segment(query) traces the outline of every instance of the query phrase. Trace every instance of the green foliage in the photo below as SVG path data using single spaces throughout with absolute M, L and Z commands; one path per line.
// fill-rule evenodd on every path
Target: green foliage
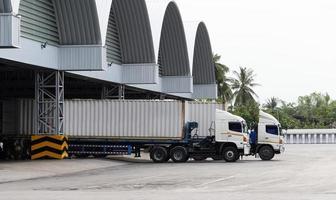
M 282 101 L 282 105 L 272 110 L 267 103 L 264 106 L 265 111 L 268 112 L 278 118 L 279 118 L 280 122 L 284 128 L 335 128 L 336 124 L 336 101 L 330 99 L 329 94 L 313 93 L 305 96 L 299 96 L 297 104 L 293 103 L 286 103 Z
M 242 105 L 235 106 L 233 110 L 231 110 L 232 113 L 236 115 L 240 116 L 245 119 L 247 124 L 249 128 L 252 128 L 258 123 L 259 119 L 259 104 L 254 101 L 250 101 L 249 103 Z
M 221 57 L 220 55 L 216 54 L 214 55 L 213 56 L 213 60 L 215 67 L 215 74 L 217 83 L 218 93 L 218 97 L 217 102 L 222 103 L 230 102 L 231 101 L 233 96 L 230 84 L 231 79 L 226 76 L 226 75 L 229 71 L 229 68 L 219 62 Z
M 234 71 L 235 78 L 232 81 L 232 89 L 234 92 L 233 94 L 235 98 L 235 106 L 238 106 L 250 104 L 251 102 L 255 102 L 254 96 L 257 97 L 257 94 L 254 92 L 253 87 L 260 85 L 256 83 L 255 82 L 255 75 L 252 69 L 248 69 L 244 67 L 240 67 L 240 72 Z

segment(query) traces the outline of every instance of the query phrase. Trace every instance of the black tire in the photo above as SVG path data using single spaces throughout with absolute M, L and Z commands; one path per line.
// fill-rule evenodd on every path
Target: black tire
M 223 159 L 227 162 L 233 162 L 237 161 L 237 157 L 239 157 L 239 154 L 237 148 L 233 147 L 225 147 L 223 151 Z
M 237 162 L 240 158 L 240 154 L 238 152 L 236 159 Z
M 203 161 L 207 159 L 207 156 L 203 156 L 199 155 L 201 156 L 195 156 L 192 158 L 196 161 Z
M 188 152 L 186 148 L 181 146 L 177 146 L 173 148 L 172 148 L 170 152 L 170 156 L 173 161 L 177 163 L 186 162 L 188 160 L 189 156 Z
M 168 155 L 166 148 L 160 146 L 158 147 L 154 147 L 150 152 L 150 157 L 153 162 L 158 163 L 162 163 L 168 161 L 167 159 Z
M 264 160 L 271 160 L 274 156 L 275 153 L 272 147 L 268 146 L 263 146 L 259 149 L 258 153 L 261 159 Z

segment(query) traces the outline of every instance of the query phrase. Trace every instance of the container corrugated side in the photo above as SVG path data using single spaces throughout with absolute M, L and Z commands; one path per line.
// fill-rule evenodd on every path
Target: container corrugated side
M 202 136 L 206 136 L 210 135 L 209 128 L 215 129 L 216 106 L 216 103 L 193 102 L 192 102 L 190 101 L 191 102 L 186 102 L 186 112 L 185 121 L 194 121 L 198 122 L 198 130 L 197 135 Z M 214 134 L 214 131 L 212 129 L 211 134 Z
M 64 117 L 65 117 L 64 126 L 64 133 L 69 136 L 84 137 L 98 137 L 133 138 L 181 138 L 183 125 L 182 103 L 177 101 L 156 101 L 134 100 L 65 100 Z
M 149 138 L 154 139 L 175 138 L 177 139 L 183 137 L 184 113 L 181 101 L 158 101 L 136 100 L 65 100 L 64 107 L 64 134 L 73 137 L 83 137 L 87 138 L 92 137 L 116 138 L 125 139 L 129 138 L 134 139 Z M 21 99 L 17 101 L 18 113 L 18 134 L 23 135 L 30 135 L 34 133 L 34 101 L 31 99 Z

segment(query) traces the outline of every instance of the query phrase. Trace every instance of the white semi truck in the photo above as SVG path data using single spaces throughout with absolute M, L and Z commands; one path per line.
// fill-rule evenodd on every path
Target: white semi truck
M 185 162 L 190 158 L 197 160 L 203 160 L 209 158 L 216 160 L 223 159 L 228 162 L 235 162 L 241 156 L 259 154 L 263 160 L 265 152 L 280 152 L 280 145 L 275 144 L 274 137 L 280 138 L 280 136 L 269 136 L 262 140 L 264 133 L 263 128 L 270 127 L 265 123 L 270 123 L 274 118 L 261 118 L 258 142 L 250 145 L 245 119 L 225 111 L 217 110 L 215 103 L 148 100 L 65 100 L 64 108 L 64 133 L 69 139 L 69 145 L 68 154 L 80 157 L 85 157 L 90 155 L 101 156 L 116 154 L 128 154 L 133 153 L 139 157 L 142 149 L 149 150 L 151 159 L 155 162 L 165 162 L 169 160 L 176 162 Z M 30 140 L 34 132 L 34 101 L 30 99 L 2 101 L 2 127 L 0 135 L 0 142 L 3 156 L 9 158 L 30 158 L 31 152 Z M 279 127 L 279 123 L 275 121 L 272 125 Z M 266 147 L 272 147 L 271 151 Z
M 250 136 L 251 151 L 250 152 L 251 155 L 259 155 L 262 160 L 271 160 L 275 154 L 279 154 L 285 151 L 284 144 L 284 138 L 282 134 L 281 125 L 277 119 L 271 115 L 260 110 L 259 115 L 259 122 L 255 129 L 251 131 Z

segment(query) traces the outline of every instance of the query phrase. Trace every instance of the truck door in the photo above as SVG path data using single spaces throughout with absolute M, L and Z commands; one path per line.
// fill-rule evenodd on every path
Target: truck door
M 228 123 L 229 127 L 229 130 L 227 136 L 228 141 L 236 142 L 240 143 L 239 142 L 243 141 L 243 133 L 242 135 L 243 131 L 243 127 L 241 122 L 230 122 Z
M 215 129 L 216 129 L 215 133 L 216 141 L 221 142 L 226 142 L 227 140 L 227 134 L 226 134 L 228 129 L 227 122 L 226 120 L 221 119 L 217 119 L 216 122 Z
M 279 127 L 277 125 L 267 124 L 265 126 L 265 142 L 270 143 L 274 143 L 278 144 L 279 142 Z

